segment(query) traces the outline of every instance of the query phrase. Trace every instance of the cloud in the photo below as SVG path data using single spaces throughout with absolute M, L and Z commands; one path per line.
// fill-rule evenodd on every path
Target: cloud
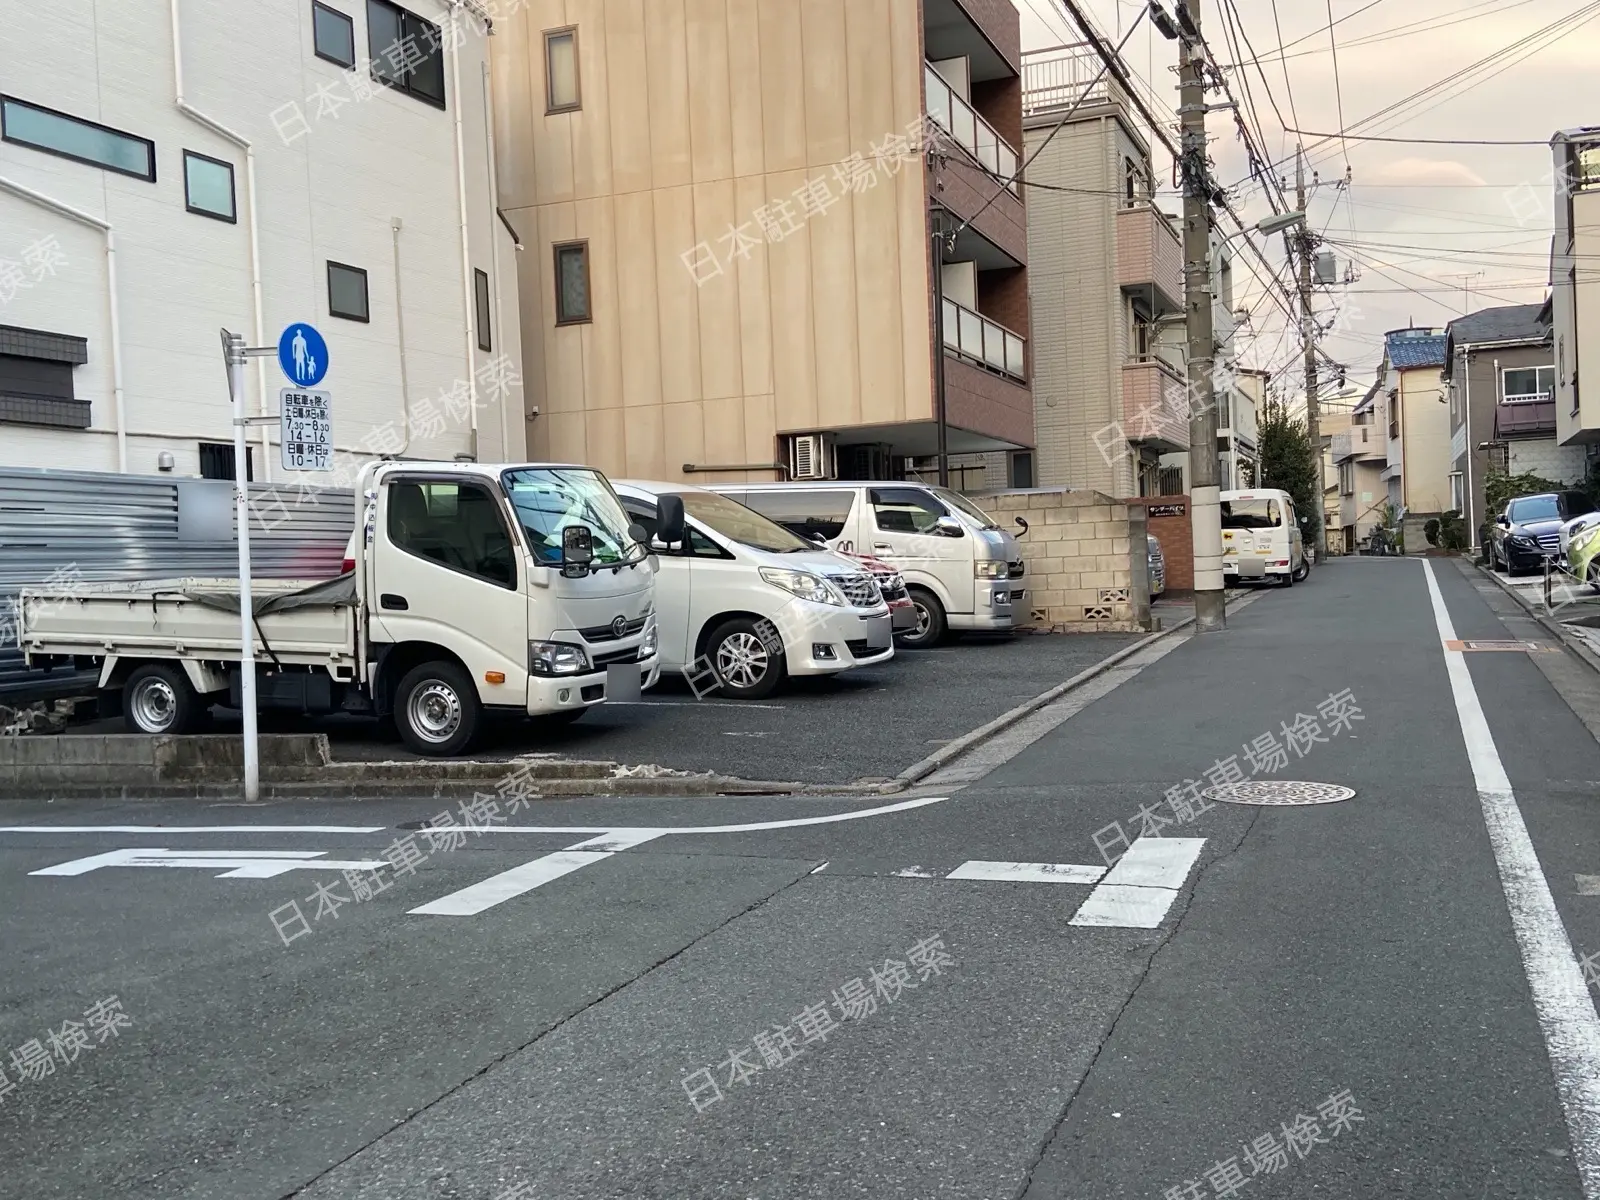
M 1464 164 L 1455 160 L 1408 157 L 1386 164 L 1377 170 L 1371 182 L 1417 185 L 1448 184 L 1485 185 L 1486 181 Z

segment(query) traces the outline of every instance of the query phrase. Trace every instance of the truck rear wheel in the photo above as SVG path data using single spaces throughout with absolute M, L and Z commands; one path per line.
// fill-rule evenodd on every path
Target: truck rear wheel
M 481 708 L 475 688 L 467 674 L 454 664 L 446 661 L 433 661 L 415 667 L 403 676 L 395 693 L 394 719 L 403 741 L 413 752 L 426 757 L 447 757 L 464 753 L 476 736 L 481 716 Z
M 193 732 L 209 708 L 192 687 L 183 668 L 165 664 L 147 663 L 135 669 L 128 678 L 123 688 L 123 705 L 125 724 L 131 733 L 147 735 L 175 735 Z

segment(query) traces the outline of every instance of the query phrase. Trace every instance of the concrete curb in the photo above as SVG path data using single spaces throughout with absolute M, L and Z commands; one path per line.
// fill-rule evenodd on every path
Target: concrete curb
M 1532 604 L 1517 590 L 1485 566 L 1473 562 L 1473 569 L 1489 578 L 1508 595 L 1541 626 L 1558 638 L 1562 644 L 1593 670 L 1600 674 L 1600 657 L 1583 640 L 1570 633 L 1562 623 L 1547 615 L 1538 607 Z

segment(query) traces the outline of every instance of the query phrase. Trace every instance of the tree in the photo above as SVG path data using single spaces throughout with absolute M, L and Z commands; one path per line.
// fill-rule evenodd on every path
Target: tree
M 1268 400 L 1263 406 L 1258 419 L 1258 437 L 1262 487 L 1282 490 L 1289 494 L 1299 515 L 1302 536 L 1309 544 L 1315 541 L 1318 521 L 1324 520 L 1322 497 L 1317 495 L 1317 461 L 1303 420 L 1290 415 L 1282 402 Z

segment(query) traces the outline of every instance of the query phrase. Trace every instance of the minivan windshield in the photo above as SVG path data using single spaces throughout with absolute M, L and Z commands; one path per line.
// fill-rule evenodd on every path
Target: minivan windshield
M 964 514 L 980 528 L 987 529 L 999 529 L 1000 527 L 990 516 L 960 493 L 941 487 L 935 487 L 930 489 L 942 502 Z
M 751 509 L 723 495 L 709 492 L 686 492 L 681 494 L 686 514 L 724 537 L 755 549 L 776 553 L 791 553 L 818 550 L 818 545 L 807 541 Z
M 1508 517 L 1513 524 L 1517 523 L 1558 518 L 1559 514 L 1557 498 L 1553 495 L 1520 498 L 1512 501 L 1508 509 Z
M 574 524 L 588 525 L 593 535 L 594 564 L 611 565 L 626 561 L 635 548 L 628 534 L 629 520 L 607 478 L 596 470 L 575 467 L 531 468 L 509 469 L 502 474 L 502 483 L 537 560 L 545 564 L 561 564 L 563 531 Z M 644 557 L 642 549 L 635 557 Z
M 1280 505 L 1276 499 L 1265 498 L 1225 500 L 1221 501 L 1221 525 L 1223 529 L 1241 530 L 1278 527 L 1282 523 Z

